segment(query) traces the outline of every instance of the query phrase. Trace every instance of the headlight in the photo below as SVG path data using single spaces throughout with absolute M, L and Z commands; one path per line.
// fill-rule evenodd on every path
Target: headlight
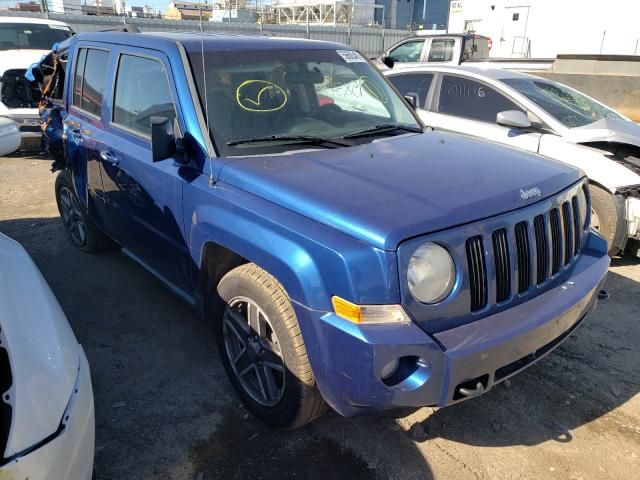
M 414 253 L 410 260 L 408 270 L 408 285 L 412 296 L 417 300 L 423 303 L 433 304 L 445 299 L 454 287 L 455 279 L 455 266 L 453 260 L 447 250 L 436 243 L 428 242 L 419 247 Z
M 577 196 L 579 209 L 580 219 L 582 223 L 583 228 L 587 228 L 589 219 L 587 214 L 588 212 L 588 202 L 585 190 L 588 187 L 585 185 L 579 189 Z

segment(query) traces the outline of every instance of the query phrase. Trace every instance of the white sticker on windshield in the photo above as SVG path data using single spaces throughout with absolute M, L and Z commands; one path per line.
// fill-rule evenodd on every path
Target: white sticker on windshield
M 354 63 L 361 62 L 366 63 L 366 61 L 358 52 L 350 50 L 335 50 L 340 55 L 342 59 L 348 63 Z
M 55 29 L 60 30 L 70 31 L 70 29 L 69 27 L 65 25 L 49 24 L 48 25 L 51 29 Z

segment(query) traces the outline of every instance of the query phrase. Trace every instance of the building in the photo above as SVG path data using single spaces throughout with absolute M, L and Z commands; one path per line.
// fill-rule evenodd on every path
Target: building
M 380 24 L 384 24 L 386 28 L 416 30 L 423 30 L 446 31 L 449 8 L 449 0 L 376 0 L 376 4 L 383 6 L 385 11 L 376 11 L 376 22 Z
M 28 2 L 20 2 L 15 4 L 15 7 L 11 7 L 8 9 L 9 11 L 26 12 L 40 12 L 42 7 L 40 3 L 33 1 Z
M 491 37 L 493 45 L 491 52 L 491 57 L 526 58 L 552 58 L 559 54 L 617 54 L 640 55 L 640 29 L 637 24 L 640 17 L 640 2 L 627 0 L 561 0 L 452 0 L 448 26 L 451 33 L 473 32 Z
M 164 18 L 176 20 L 200 20 L 201 18 L 206 21 L 210 19 L 214 7 L 217 9 L 223 8 L 221 4 L 204 3 L 194 2 L 171 2 L 164 14 Z

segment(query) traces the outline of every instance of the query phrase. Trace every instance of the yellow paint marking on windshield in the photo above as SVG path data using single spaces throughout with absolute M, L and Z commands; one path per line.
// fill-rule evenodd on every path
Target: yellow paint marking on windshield
M 271 82 L 264 80 L 245 80 L 236 88 L 236 99 L 239 106 L 246 111 L 260 113 L 277 111 L 283 108 L 286 104 L 288 100 L 287 94 L 283 88 Z M 265 102 L 270 102 L 266 106 Z
M 386 105 L 388 99 L 384 93 L 378 85 L 377 85 L 366 76 L 360 76 L 359 81 L 361 90 L 363 88 L 371 95 L 382 103 Z

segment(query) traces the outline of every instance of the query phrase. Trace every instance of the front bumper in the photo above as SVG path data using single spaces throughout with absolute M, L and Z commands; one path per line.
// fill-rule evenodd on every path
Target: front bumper
M 0 478 L 9 478 L 37 480 L 88 480 L 92 479 L 95 438 L 94 404 L 89 366 L 85 355 L 81 348 L 80 362 L 76 384 L 66 410 L 63 416 L 59 430 L 39 444 L 28 451 L 18 455 L 8 463 L 0 468 Z
M 562 284 L 508 310 L 430 336 L 414 323 L 401 325 L 355 325 L 329 312 L 322 312 L 295 305 L 296 310 L 316 381 L 325 399 L 336 411 L 346 416 L 354 415 L 367 408 L 384 409 L 433 405 L 444 406 L 460 401 L 459 387 L 477 384 L 480 378 L 483 391 L 534 363 L 559 345 L 595 307 L 598 292 L 603 284 L 609 264 L 604 239 L 591 233 L 588 244 L 575 264 L 570 278 Z M 411 358 L 414 363 L 406 378 L 393 386 L 386 385 L 380 378 L 385 365 L 400 357 Z

